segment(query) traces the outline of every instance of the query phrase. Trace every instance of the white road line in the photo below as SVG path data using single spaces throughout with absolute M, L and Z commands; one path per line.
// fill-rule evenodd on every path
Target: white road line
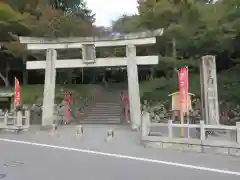
M 240 172 L 224 170 L 212 168 L 191 165 L 178 163 L 166 161 L 157 160 L 145 158 L 130 156 L 118 154 L 114 154 L 101 152 L 83 149 L 72 148 L 68 147 L 52 145 L 37 143 L 32 142 L 15 140 L 0 138 L 0 141 L 13 143 L 29 145 L 35 146 L 52 148 L 70 151 L 81 152 L 86 153 L 99 155 L 112 157 L 125 159 L 129 159 L 139 161 L 155 163 L 160 164 L 168 165 L 173 166 L 186 168 L 198 170 L 213 172 L 224 174 L 240 176 Z

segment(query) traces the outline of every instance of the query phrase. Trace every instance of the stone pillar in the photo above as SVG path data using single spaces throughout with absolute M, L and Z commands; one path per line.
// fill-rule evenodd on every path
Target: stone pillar
M 173 136 L 173 129 L 172 125 L 172 123 L 173 125 L 172 120 L 168 120 L 168 137 L 172 138 Z
M 139 88 L 138 73 L 138 69 L 136 59 L 136 49 L 135 45 L 127 45 L 126 53 L 127 55 L 127 66 L 128 84 L 128 89 L 130 108 L 130 116 L 132 125 L 132 129 L 135 130 L 139 129 L 141 124 L 141 118 L 140 99 Z
M 202 119 L 200 122 L 200 140 L 202 141 L 206 140 L 205 131 L 204 121 Z
M 29 127 L 30 125 L 30 111 L 29 110 L 25 110 L 25 125 L 24 123 L 25 127 Z
M 201 66 L 201 79 L 202 91 L 203 91 L 202 95 L 204 114 L 204 119 L 207 125 L 208 124 L 219 124 L 219 113 L 218 96 L 217 79 L 216 68 L 215 57 L 209 55 L 207 56 L 202 57 Z
M 4 127 L 5 129 L 8 125 L 8 112 L 9 111 L 5 112 L 4 117 Z
M 240 122 L 236 122 L 237 138 L 237 143 L 240 144 Z
M 57 53 L 55 49 L 49 49 L 47 50 L 46 61 L 45 78 L 44 91 L 43 106 L 42 125 L 44 127 L 48 126 L 51 127 L 54 119 L 54 106 L 55 92 L 55 88 L 56 74 L 55 63 L 57 59 Z
M 142 113 L 141 122 L 142 120 L 141 124 L 142 128 L 141 126 L 142 136 L 142 138 L 147 137 L 149 135 L 150 131 L 150 127 L 151 123 L 150 118 L 150 114 L 148 112 L 145 111 Z
M 20 127 L 21 126 L 23 125 L 22 119 L 23 121 L 22 117 L 23 119 L 22 115 L 22 111 L 20 110 L 19 109 L 16 113 L 16 126 Z

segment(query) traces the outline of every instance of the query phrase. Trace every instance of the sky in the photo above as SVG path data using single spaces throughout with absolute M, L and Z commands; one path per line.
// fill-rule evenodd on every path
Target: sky
M 95 14 L 96 12 L 96 20 L 95 25 L 100 26 L 104 26 L 108 27 L 111 26 L 111 22 L 114 20 L 118 19 L 121 15 L 125 14 L 129 15 L 138 13 L 137 12 L 137 0 L 86 0 L 88 8 L 92 10 Z

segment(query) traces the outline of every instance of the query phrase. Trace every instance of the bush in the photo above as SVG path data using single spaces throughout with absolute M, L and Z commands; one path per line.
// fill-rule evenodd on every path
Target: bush
M 178 91 L 178 80 L 176 75 L 175 77 L 169 78 L 171 79 L 161 78 L 143 82 L 140 85 L 140 93 L 141 99 L 145 100 L 158 101 L 162 101 L 171 100 L 169 96 L 168 95 L 177 91 Z M 189 92 L 190 92 L 199 96 L 200 96 L 200 81 L 199 76 L 198 76 L 194 74 L 189 74 Z
M 140 85 L 140 95 L 142 100 L 155 101 L 161 101 L 170 100 L 170 97 L 167 95 L 177 91 L 178 91 L 178 83 L 177 76 L 174 77 L 169 79 L 161 78 L 143 82 Z M 218 81 L 218 93 L 219 101 L 226 101 L 237 104 L 240 104 L 240 80 L 238 76 L 238 71 L 240 70 L 234 69 L 232 70 L 219 73 L 217 77 Z M 199 97 L 201 96 L 200 76 L 197 74 L 192 73 L 190 74 L 189 75 L 189 91 Z

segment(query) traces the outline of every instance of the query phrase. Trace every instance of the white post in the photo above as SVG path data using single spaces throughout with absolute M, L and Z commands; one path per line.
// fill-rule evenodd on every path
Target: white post
M 22 124 L 22 111 L 17 111 L 16 114 L 16 119 L 17 123 L 15 124 L 19 127 L 22 126 L 23 122 Z
M 30 125 L 30 111 L 29 110 L 25 110 L 25 127 L 27 127 L 27 129 Z
M 200 122 L 200 138 L 202 141 L 206 139 L 205 133 L 205 129 L 204 122 L 202 119 Z
M 55 64 L 55 63 L 57 59 L 57 54 L 56 50 L 52 49 L 47 49 L 46 62 L 45 79 L 44 90 L 43 107 L 42 126 L 52 126 L 53 121 L 54 109 L 55 90 L 56 73 Z
M 236 128 L 237 132 L 236 130 L 237 134 L 237 143 L 240 144 L 240 122 L 236 122 Z
M 6 111 L 4 117 L 4 123 L 5 129 L 8 125 L 8 111 Z
M 168 135 L 171 139 L 173 137 L 172 124 L 172 120 L 168 120 Z
M 126 53 L 127 55 L 127 65 L 128 83 L 128 89 L 130 108 L 130 114 L 132 126 L 133 131 L 134 130 L 138 130 L 141 124 L 141 116 L 140 101 L 139 86 L 138 73 L 138 69 L 136 61 L 136 46 L 134 45 L 127 45 Z
M 149 135 L 150 131 L 150 123 L 151 125 L 150 118 L 150 114 L 147 112 L 143 112 L 142 117 L 142 123 L 141 121 L 142 127 L 141 129 L 142 133 L 142 137 L 145 137 Z

